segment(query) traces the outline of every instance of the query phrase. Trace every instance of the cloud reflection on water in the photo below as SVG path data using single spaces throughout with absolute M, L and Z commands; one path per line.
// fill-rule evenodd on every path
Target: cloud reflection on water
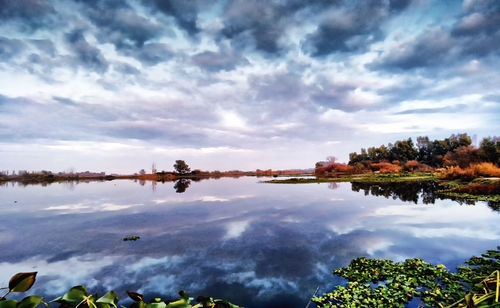
M 135 290 L 151 296 L 175 296 L 178 290 L 185 289 L 193 295 L 208 295 L 225 298 L 248 307 L 268 307 L 280 303 L 292 307 L 303 307 L 318 284 L 325 291 L 340 280 L 330 275 L 333 268 L 346 265 L 353 258 L 361 256 L 388 257 L 399 260 L 411 257 L 422 257 L 430 261 L 454 265 L 497 244 L 500 233 L 497 214 L 482 204 L 466 206 L 450 201 L 437 200 L 435 205 L 413 204 L 413 196 L 407 201 L 382 198 L 353 192 L 349 183 L 340 183 L 335 190 L 329 190 L 327 185 L 280 185 L 258 184 L 254 178 L 196 182 L 182 195 L 176 194 L 169 185 L 160 185 L 154 193 L 142 186 L 129 182 L 87 184 L 70 191 L 51 186 L 42 189 L 9 187 L 2 196 L 7 200 L 22 193 L 26 195 L 22 208 L 0 217 L 0 273 L 4 278 L 18 271 L 39 270 L 39 280 L 35 287 L 36 292 L 55 296 L 73 285 L 86 284 L 100 293 L 110 289 L 118 290 L 120 298 L 126 297 L 124 290 Z M 121 237 L 135 234 L 142 238 L 135 242 L 122 242 Z M 92 210 L 104 205 L 101 210 L 79 212 L 78 206 L 89 205 Z M 77 210 L 71 212 L 62 206 L 75 205 Z M 94 204 L 88 197 L 95 196 Z

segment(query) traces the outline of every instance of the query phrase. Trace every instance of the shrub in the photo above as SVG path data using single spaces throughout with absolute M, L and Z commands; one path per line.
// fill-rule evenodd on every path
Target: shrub
M 354 173 L 356 168 L 354 166 L 342 164 L 340 163 L 331 163 L 326 166 L 317 166 L 314 173 L 319 174 L 332 173 L 334 174 L 339 173 L 346 174 L 350 174 Z
M 425 164 L 423 164 L 415 160 L 411 160 L 411 161 L 406 162 L 403 168 L 404 171 L 413 172 L 431 172 L 432 170 L 433 169 L 429 166 Z
M 471 146 L 464 146 L 459 148 L 454 151 L 449 152 L 444 156 L 443 161 L 444 166 L 453 166 L 457 165 L 461 167 L 461 168 L 465 168 L 472 164 L 476 163 L 480 161 L 479 150 Z
M 444 169 L 440 169 L 439 173 L 439 177 L 443 179 L 451 180 L 454 179 L 472 179 L 476 177 L 477 175 L 474 169 L 470 168 L 463 169 L 459 166 L 452 166 Z
M 493 164 L 494 163 L 486 162 L 481 162 L 483 163 L 479 163 L 472 166 L 476 171 L 478 175 L 485 176 L 496 177 L 500 177 L 500 168 Z
M 402 167 L 398 165 L 393 164 L 388 162 L 382 162 L 378 163 L 375 163 L 371 164 L 371 166 L 372 170 L 377 171 L 377 170 L 381 173 L 398 173 L 402 171 Z
M 463 169 L 459 166 L 455 166 L 449 167 L 445 169 L 441 169 L 440 174 L 440 178 L 447 179 L 472 179 L 481 176 L 485 176 L 496 177 L 500 176 L 500 168 L 491 163 L 486 162 L 475 164 Z

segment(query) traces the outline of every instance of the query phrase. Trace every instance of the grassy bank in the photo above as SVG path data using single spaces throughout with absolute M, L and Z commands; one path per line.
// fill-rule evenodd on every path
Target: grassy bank
M 365 174 L 347 175 L 336 177 L 296 177 L 284 179 L 276 179 L 265 181 L 263 183 L 284 184 L 303 184 L 320 183 L 343 182 L 373 184 L 384 183 L 405 183 L 429 181 L 433 181 L 437 183 L 440 189 L 435 191 L 435 195 L 468 203 L 472 203 L 476 201 L 485 201 L 494 204 L 500 204 L 500 178 L 476 178 L 472 180 L 446 180 L 440 179 L 435 173 L 394 173 L 382 174 Z
M 436 194 L 467 202 L 484 201 L 500 205 L 500 178 L 477 178 L 471 181 L 462 181 L 458 180 L 450 181 L 442 181 L 439 185 L 443 188 L 435 192 Z
M 299 178 L 277 179 L 266 181 L 263 183 L 286 184 L 297 184 L 318 183 L 341 182 L 352 182 L 375 183 L 388 183 L 397 182 L 420 181 L 438 180 L 435 174 L 431 173 L 391 173 L 385 174 L 379 173 L 377 174 L 373 173 L 371 174 L 363 174 L 345 175 L 337 177 L 321 177 Z
M 0 174 L 0 185 L 10 182 L 20 183 L 23 185 L 34 185 L 39 184 L 43 185 L 61 182 L 83 182 L 100 181 L 123 180 L 132 180 L 162 182 L 171 182 L 179 180 L 187 180 L 198 181 L 206 179 L 217 179 L 225 177 L 236 178 L 247 176 L 263 177 L 296 176 L 309 176 L 312 174 L 301 170 L 295 170 L 275 171 L 267 170 L 265 171 L 214 171 L 210 172 L 202 171 L 196 171 L 182 174 L 173 172 L 159 172 L 155 174 L 110 175 L 93 175 L 91 176 L 75 174 L 54 174 L 50 172 L 38 172 L 26 173 L 21 175 L 7 176 Z

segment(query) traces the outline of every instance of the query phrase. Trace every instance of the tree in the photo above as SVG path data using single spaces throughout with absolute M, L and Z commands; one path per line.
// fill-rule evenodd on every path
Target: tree
M 396 160 L 405 162 L 409 160 L 414 160 L 416 159 L 418 154 L 418 150 L 414 147 L 413 142 L 411 138 L 408 138 L 408 140 L 398 141 L 389 149 L 389 154 L 390 160 Z
M 432 157 L 433 145 L 432 143 L 427 136 L 421 136 L 417 137 L 417 145 L 418 151 L 417 160 L 420 162 L 430 165 L 432 164 Z
M 481 143 L 480 145 L 481 155 L 482 156 L 484 160 L 494 163 L 499 164 L 500 162 L 500 141 L 495 137 L 491 138 L 484 138 Z
M 458 165 L 462 168 L 466 168 L 473 163 L 476 163 L 480 161 L 480 157 L 479 150 L 471 146 L 463 146 L 453 151 L 449 151 L 443 158 L 443 166 L 454 166 Z
M 184 160 L 176 160 L 175 164 L 173 166 L 176 171 L 180 174 L 185 174 L 190 172 L 190 168 L 189 167 L 185 162 Z
M 327 162 L 330 163 L 335 163 L 337 159 L 335 156 L 328 156 L 326 159 Z

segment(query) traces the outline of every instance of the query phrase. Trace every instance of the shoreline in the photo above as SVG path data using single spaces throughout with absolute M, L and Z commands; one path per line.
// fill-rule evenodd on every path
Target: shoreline
M 171 181 L 175 181 L 183 179 L 194 180 L 194 181 L 206 179 L 216 179 L 224 177 L 228 177 L 237 178 L 246 176 L 265 177 L 292 176 L 309 176 L 313 175 L 312 171 L 308 172 L 301 170 L 293 171 L 275 171 L 267 170 L 265 171 L 230 171 L 222 172 L 218 171 L 208 172 L 200 172 L 181 174 L 170 172 L 159 172 L 155 174 L 110 175 L 89 176 L 81 175 L 60 175 L 49 173 L 29 173 L 21 175 L 0 177 L 0 185 L 11 182 L 13 183 L 32 184 L 45 184 L 67 182 L 82 182 L 99 181 L 128 180 L 151 181 L 162 182 Z

